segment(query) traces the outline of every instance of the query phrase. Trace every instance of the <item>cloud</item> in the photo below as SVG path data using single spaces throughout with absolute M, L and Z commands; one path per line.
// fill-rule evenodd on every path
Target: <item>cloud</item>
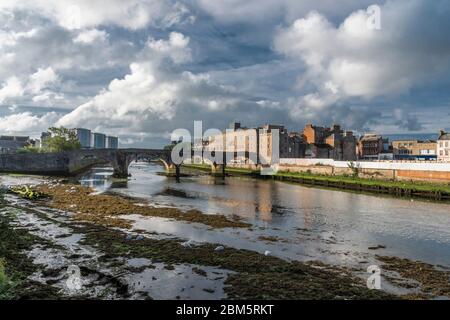
M 77 43 L 90 44 L 96 41 L 105 41 L 107 37 L 107 33 L 105 31 L 96 29 L 92 29 L 90 30 L 82 31 L 74 38 L 73 42 Z
M 310 13 L 305 18 L 297 19 L 288 28 L 280 28 L 274 40 L 274 49 L 286 57 L 305 65 L 306 71 L 298 76 L 296 87 L 299 91 L 307 89 L 304 95 L 300 97 L 292 110 L 295 116 L 301 117 L 305 114 L 314 116 L 328 108 L 356 99 L 361 99 L 367 103 L 377 97 L 386 97 L 409 93 L 413 88 L 434 80 L 437 81 L 442 73 L 449 69 L 450 39 L 444 35 L 450 26 L 445 13 L 450 13 L 450 4 L 445 1 L 434 1 L 412 0 L 406 5 L 401 1 L 391 1 L 381 7 L 382 17 L 382 30 L 375 30 L 367 27 L 368 13 L 364 10 L 358 10 L 349 15 L 340 25 L 336 26 L 323 15 L 317 12 Z M 430 15 L 427 28 L 420 30 L 415 26 L 416 22 L 425 20 Z M 403 125 L 404 128 L 416 128 L 421 127 L 410 118 L 409 125 Z
M 180 89 L 180 81 L 174 78 L 172 73 L 160 68 L 165 63 L 172 64 L 178 64 L 190 59 L 189 39 L 178 33 L 171 33 L 168 40 L 156 40 L 150 37 L 141 55 L 141 61 L 130 64 L 130 72 L 121 79 L 115 79 L 111 81 L 107 88 L 90 100 L 59 120 L 58 125 L 68 126 L 89 125 L 93 127 L 109 126 L 134 128 L 138 131 L 151 116 L 157 119 L 169 119 L 173 117 L 174 109 L 177 102 L 177 94 Z
M 448 1 L 401 0 L 303 0 L 246 0 L 167 0 L 110 0 L 26 0 L 22 1 L 2 0 L 0 5 L 0 113 L 2 124 L 11 115 L 28 113 L 23 119 L 38 119 L 55 110 L 57 116 L 45 118 L 69 126 L 83 126 L 121 136 L 124 141 L 142 146 L 164 144 L 171 130 L 191 126 L 193 120 L 203 120 L 206 127 L 222 128 L 230 121 L 238 120 L 250 126 L 269 122 L 286 124 L 293 130 L 300 130 L 306 121 L 322 124 L 340 122 L 348 129 L 428 130 L 446 126 L 448 115 L 443 113 L 450 103 L 449 85 L 450 41 L 448 36 L 450 8 Z M 382 21 L 381 31 L 366 29 L 366 7 L 374 3 L 381 4 Z
M 58 107 L 72 108 L 78 104 L 80 100 L 85 100 L 96 94 L 101 87 L 111 80 L 111 74 L 114 76 L 120 68 L 126 68 L 140 49 L 125 38 L 110 38 L 106 31 L 94 29 L 80 30 L 67 30 L 50 22 L 41 16 L 42 12 L 35 12 L 30 9 L 9 11 L 0 9 L 0 40 L 5 40 L 0 42 L 0 79 L 16 79 L 13 83 L 2 91 L 1 103 L 13 102 L 22 105 L 52 106 L 52 102 Z M 20 83 L 24 91 L 16 90 L 14 96 L 11 92 L 12 85 Z M 6 84 L 0 83 L 0 89 Z
M 168 40 L 157 40 L 150 38 L 147 42 L 147 49 L 146 53 L 153 60 L 156 58 L 155 55 L 160 58 L 169 57 L 174 63 L 178 64 L 185 63 L 191 61 L 191 51 L 188 46 L 190 41 L 189 37 L 185 37 L 183 34 L 176 32 L 170 32 Z
M 19 79 L 15 77 L 10 77 L 6 82 L 0 90 L 0 104 L 5 102 L 5 100 L 22 96 L 24 92 L 24 89 Z
M 419 121 L 416 115 L 410 114 L 404 110 L 399 108 L 397 108 L 393 110 L 393 112 L 394 124 L 398 126 L 399 128 L 408 130 L 409 131 L 418 131 L 422 130 L 423 126 L 422 125 Z
M 0 4 L 0 10 L 32 10 L 38 12 L 45 17 L 54 21 L 60 26 L 70 30 L 96 27 L 100 25 L 114 25 L 134 30 L 140 29 L 152 25 L 163 27 L 168 27 L 194 19 L 186 6 L 179 2 L 168 0 L 129 0 L 125 1 L 121 0 L 24 0 L 20 1 L 10 0 L 3 0 Z
M 284 18 L 289 22 L 307 14 L 313 10 L 319 11 L 326 15 L 335 16 L 339 16 L 352 11 L 356 8 L 367 6 L 371 4 L 382 2 L 377 0 L 340 0 L 337 6 L 335 0 L 276 0 L 248 0 L 244 1 L 240 0 L 195 0 L 199 7 L 221 21 L 232 23 L 242 22 L 245 23 L 253 23 L 257 22 L 264 23 L 280 16 Z
M 41 116 L 34 115 L 30 112 L 26 112 L 22 113 L 19 113 L 2 117 L 0 117 L 0 132 L 5 132 L 9 134 L 34 134 L 37 132 L 46 131 L 49 126 L 53 125 L 59 117 L 57 113 L 51 112 Z
M 145 48 L 139 56 L 141 60 L 135 62 L 130 65 L 130 72 L 121 79 L 114 79 L 107 88 L 92 99 L 60 119 L 57 124 L 70 127 L 85 126 L 109 133 L 120 134 L 124 141 L 133 142 L 160 137 L 168 138 L 171 131 L 178 128 L 185 128 L 192 125 L 194 120 L 203 120 L 207 126 L 220 124 L 224 121 L 230 121 L 236 117 L 259 119 L 264 118 L 272 109 L 280 114 L 278 104 L 272 105 L 268 103 L 261 107 L 260 102 L 251 101 L 234 87 L 220 84 L 215 82 L 208 73 L 194 73 L 183 69 L 183 63 L 189 62 L 191 58 L 188 38 L 179 33 L 170 33 L 167 39 L 149 39 Z M 256 116 L 256 111 L 265 108 L 267 113 Z
M 19 99 L 27 95 L 32 96 L 33 101 L 43 101 L 48 100 L 52 97 L 62 99 L 62 96 L 48 90 L 59 82 L 59 78 L 50 66 L 49 68 L 45 69 L 40 68 L 27 79 L 23 81 L 14 76 L 8 79 L 4 85 L 0 90 L 0 103 L 4 103 L 13 100 Z
M 52 68 L 53 67 L 49 67 L 45 69 L 39 68 L 36 73 L 32 74 L 29 81 L 27 88 L 31 93 L 36 94 L 41 92 L 41 91 L 49 86 L 54 84 L 58 82 L 59 80 L 58 76 Z

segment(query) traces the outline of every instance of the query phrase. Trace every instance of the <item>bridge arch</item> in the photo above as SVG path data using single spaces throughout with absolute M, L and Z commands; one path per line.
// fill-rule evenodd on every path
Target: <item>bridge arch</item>
M 129 177 L 128 168 L 131 163 L 141 157 L 149 159 L 161 160 L 166 168 L 170 167 L 171 163 L 170 151 L 154 149 L 118 149 L 114 150 L 110 149 L 94 149 L 92 150 L 80 150 L 71 152 L 66 155 L 69 160 L 69 173 L 76 173 L 84 171 L 93 166 L 102 164 L 111 165 L 114 170 L 113 176 L 116 178 L 124 178 Z

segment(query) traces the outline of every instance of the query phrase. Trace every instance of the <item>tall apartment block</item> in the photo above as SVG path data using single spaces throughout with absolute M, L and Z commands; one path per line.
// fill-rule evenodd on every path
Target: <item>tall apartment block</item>
M 106 148 L 106 135 L 101 133 L 93 133 L 92 136 L 91 144 L 94 149 L 102 149 Z
M 119 141 L 118 143 L 118 138 L 116 137 L 111 136 L 107 136 L 106 139 L 106 148 L 111 149 L 118 149 Z
M 87 148 L 91 148 L 91 134 L 92 136 L 91 130 L 82 128 L 77 128 L 75 129 L 76 135 L 77 137 L 82 146 L 82 148 L 89 149 Z

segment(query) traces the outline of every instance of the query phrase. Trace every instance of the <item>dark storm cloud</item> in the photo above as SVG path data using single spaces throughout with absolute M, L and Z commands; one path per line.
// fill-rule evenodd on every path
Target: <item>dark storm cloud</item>
M 292 130 L 300 130 L 307 121 L 327 125 L 338 122 L 347 128 L 360 131 L 432 131 L 449 126 L 448 114 L 445 110 L 450 104 L 450 33 L 450 3 L 444 0 L 378 1 L 246 0 L 199 0 L 169 1 L 155 0 L 107 1 L 98 0 L 26 1 L 20 4 L 6 0 L 0 4 L 0 41 L 0 127 L 4 130 L 25 128 L 35 122 L 36 135 L 43 127 L 56 123 L 70 126 L 81 125 L 109 133 L 119 134 L 129 145 L 158 146 L 163 145 L 172 129 L 192 127 L 194 120 L 202 120 L 205 127 L 223 128 L 231 121 L 240 121 L 245 125 L 254 126 L 270 122 L 284 124 Z M 362 23 L 367 6 L 376 3 L 382 5 L 382 29 L 376 33 L 367 33 Z M 67 6 L 78 4 L 85 11 L 79 29 L 68 26 Z

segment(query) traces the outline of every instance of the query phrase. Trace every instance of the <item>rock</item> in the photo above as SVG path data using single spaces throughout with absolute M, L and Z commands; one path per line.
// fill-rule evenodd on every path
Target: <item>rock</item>
M 141 235 L 138 235 L 136 238 L 137 241 L 140 241 L 144 239 L 145 238 Z
M 192 247 L 194 245 L 194 241 L 193 240 L 189 240 L 187 241 L 182 243 L 182 246 L 187 247 Z
M 125 239 L 128 240 L 132 240 L 133 238 L 133 236 L 129 234 L 128 234 Z
M 266 256 L 267 256 L 271 255 L 271 251 L 267 250 L 264 252 L 265 257 Z
M 386 246 L 382 245 L 377 245 L 379 246 L 370 247 L 367 249 L 371 250 L 386 249 Z
M 215 248 L 214 251 L 219 252 L 219 251 L 223 251 L 225 248 L 223 246 L 219 246 Z

